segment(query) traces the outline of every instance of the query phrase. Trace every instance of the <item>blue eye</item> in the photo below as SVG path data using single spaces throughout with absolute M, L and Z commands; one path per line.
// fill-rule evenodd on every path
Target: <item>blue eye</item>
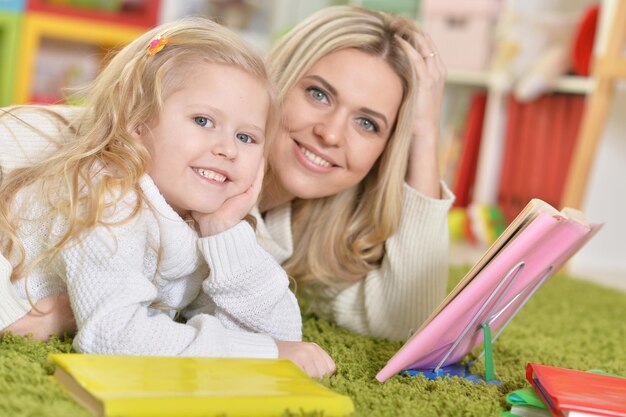
M 320 102 L 328 102 L 328 98 L 326 93 L 322 90 L 316 87 L 308 87 L 306 90 L 309 96 L 314 100 Z
M 198 116 L 194 117 L 194 122 L 198 125 L 202 127 L 213 127 L 214 125 L 213 121 L 206 117 L 202 116 Z
M 236 136 L 238 140 L 239 140 L 244 143 L 254 143 L 254 139 L 249 135 L 242 133 L 238 133 Z
M 359 118 L 358 120 L 358 124 L 363 128 L 368 131 L 374 132 L 378 132 L 379 128 L 377 124 L 371 120 L 366 118 Z

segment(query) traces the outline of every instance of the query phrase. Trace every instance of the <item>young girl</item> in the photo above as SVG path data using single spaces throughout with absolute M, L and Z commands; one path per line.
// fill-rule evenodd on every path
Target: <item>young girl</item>
M 12 171 L 0 184 L 0 248 L 6 259 L 0 257 L 0 328 L 19 333 L 28 328 L 29 309 L 40 300 L 50 300 L 67 292 L 78 329 L 73 342 L 77 352 L 109 354 L 258 357 L 288 357 L 314 377 L 333 372 L 335 364 L 317 345 L 301 342 L 301 316 L 286 275 L 273 258 L 257 245 L 253 228 L 243 218 L 256 201 L 262 179 L 264 140 L 273 136 L 277 120 L 262 61 L 230 31 L 205 19 L 189 19 L 155 28 L 120 51 L 98 77 L 77 123 L 66 130 L 62 145 L 52 155 L 31 166 Z M 189 320 L 184 325 L 172 319 L 178 311 Z

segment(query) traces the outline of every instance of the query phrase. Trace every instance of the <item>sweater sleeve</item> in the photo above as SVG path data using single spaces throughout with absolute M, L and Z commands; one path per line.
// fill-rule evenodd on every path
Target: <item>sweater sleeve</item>
M 225 328 L 216 317 L 204 314 L 198 315 L 185 324 L 174 322 L 167 313 L 148 307 L 158 299 L 158 291 L 147 272 L 144 264 L 148 247 L 148 231 L 157 225 L 141 220 L 149 215 L 143 213 L 131 221 L 109 228 L 101 227 L 95 228 L 76 244 L 63 249 L 61 255 L 70 299 L 77 323 L 78 331 L 74 341 L 75 350 L 86 353 L 179 356 L 267 357 L 272 359 L 278 355 L 276 344 L 269 336 Z
M 454 197 L 442 181 L 442 199 L 434 199 L 427 197 L 405 184 L 400 225 L 396 233 L 388 239 L 385 245 L 385 254 L 380 268 L 372 271 L 361 281 L 343 290 L 331 299 L 333 316 L 337 323 L 359 333 L 396 340 L 404 340 L 423 322 L 445 297 L 447 284 L 449 243 L 447 216 Z
M 300 341 L 302 337 L 302 326 L 300 310 L 294 295 L 290 290 L 287 275 L 281 266 L 264 250 L 258 244 L 252 228 L 247 222 L 243 221 L 234 227 L 222 233 L 199 240 L 199 247 L 210 268 L 210 274 L 203 284 L 203 290 L 215 302 L 215 315 L 228 329 L 244 329 L 269 335 L 279 340 Z
M 32 308 L 29 302 L 18 295 L 10 279 L 12 271 L 12 267 L 9 261 L 0 253 L 0 331 L 1 331 L 28 313 Z

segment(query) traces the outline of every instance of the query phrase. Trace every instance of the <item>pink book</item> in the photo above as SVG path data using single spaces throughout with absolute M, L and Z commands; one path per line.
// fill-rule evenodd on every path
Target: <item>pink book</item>
M 560 212 L 541 200 L 533 199 L 432 315 L 389 361 L 375 378 L 381 382 L 403 370 L 414 369 L 431 371 L 438 366 L 445 366 L 457 363 L 470 352 L 481 345 L 483 341 L 482 323 L 489 323 L 493 335 L 497 336 L 523 304 L 545 280 L 563 265 L 602 225 L 586 223 L 580 212 L 567 208 Z

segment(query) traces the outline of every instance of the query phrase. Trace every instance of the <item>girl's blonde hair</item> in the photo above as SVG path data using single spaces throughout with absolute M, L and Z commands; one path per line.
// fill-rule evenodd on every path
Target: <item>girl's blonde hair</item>
M 35 197 L 49 206 L 49 216 L 64 215 L 67 220 L 67 228 L 29 268 L 44 260 L 49 260 L 65 245 L 78 238 L 86 230 L 99 225 L 112 225 L 103 219 L 104 210 L 114 205 L 129 192 L 134 192 L 138 197 L 132 214 L 123 221 L 128 221 L 138 213 L 145 200 L 139 186 L 139 179 L 146 173 L 150 160 L 147 150 L 132 134 L 157 118 L 166 98 L 184 83 L 191 67 L 198 64 L 220 64 L 236 67 L 256 77 L 267 86 L 270 97 L 270 113 L 266 126 L 266 138 L 274 137 L 278 124 L 276 106 L 262 59 L 232 31 L 207 19 L 196 17 L 183 19 L 154 28 L 123 48 L 113 57 L 88 90 L 88 101 L 75 123 L 67 128 L 59 149 L 50 156 L 32 166 L 15 170 L 5 177 L 0 185 L 0 251 L 15 260 L 12 281 L 26 275 L 25 252 L 18 233 L 21 218 L 15 205 L 18 192 L 26 187 L 34 185 L 39 192 Z M 147 53 L 150 42 L 159 37 L 165 37 L 170 41 L 161 51 L 151 56 Z M 6 113 L 0 117 L 14 117 Z
M 369 271 L 379 267 L 384 254 L 384 243 L 396 230 L 400 221 L 403 184 L 407 167 L 416 95 L 416 74 L 406 53 L 395 36 L 399 36 L 415 46 L 414 38 L 419 29 L 414 21 L 399 16 L 348 6 L 335 6 L 321 10 L 299 24 L 274 46 L 268 57 L 268 68 L 272 81 L 277 89 L 278 98 L 281 103 L 297 82 L 318 60 L 335 51 L 350 48 L 378 57 L 386 61 L 400 78 L 403 88 L 403 96 L 394 129 L 382 154 L 366 177 L 357 186 L 332 196 L 314 199 L 294 199 L 293 214 L 294 254 L 283 264 L 288 272 L 300 282 L 318 282 L 337 287 L 341 287 L 362 279 Z

